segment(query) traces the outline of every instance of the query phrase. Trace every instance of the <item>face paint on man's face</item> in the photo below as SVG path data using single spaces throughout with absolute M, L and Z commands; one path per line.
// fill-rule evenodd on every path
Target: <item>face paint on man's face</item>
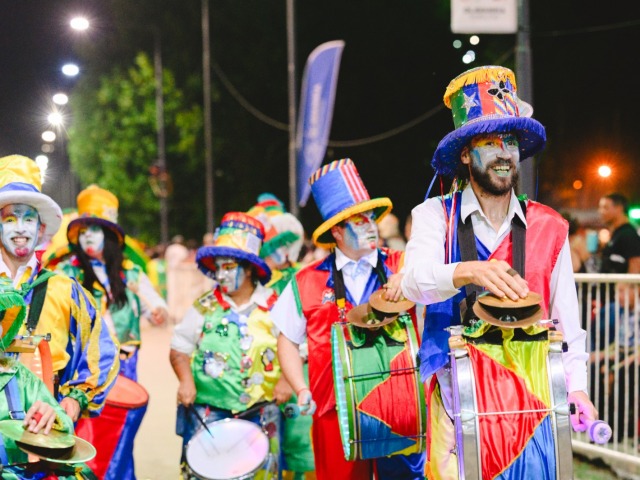
M 269 255 L 269 258 L 274 265 L 277 266 L 281 265 L 287 261 L 287 255 L 286 251 L 284 247 L 277 248 L 274 252 Z
M 88 225 L 88 226 L 81 228 L 79 234 L 78 239 L 81 249 L 90 257 L 96 259 L 100 259 L 104 248 L 104 242 L 105 238 L 103 229 L 98 225 Z
M 215 277 L 223 292 L 228 294 L 236 291 L 242 284 L 247 276 L 244 269 L 233 257 L 217 257 L 215 261 L 216 268 Z
M 37 245 L 41 224 L 37 210 L 30 206 L 23 204 L 14 204 L 3 207 L 0 211 L 1 241 L 8 254 L 19 260 L 29 258 L 34 251 Z
M 520 157 L 518 139 L 514 134 L 496 134 L 483 136 L 473 140 L 469 152 L 471 159 L 470 173 L 473 179 L 482 189 L 493 195 L 501 195 L 508 192 L 517 185 L 519 174 L 519 163 Z
M 378 245 L 378 230 L 372 210 L 361 214 L 357 214 L 349 218 L 345 223 L 344 237 L 346 245 L 352 249 L 357 251 L 370 250 L 375 250 Z

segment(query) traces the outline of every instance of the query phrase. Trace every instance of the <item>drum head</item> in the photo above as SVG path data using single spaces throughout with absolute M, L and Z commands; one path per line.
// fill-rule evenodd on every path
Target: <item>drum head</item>
M 186 460 L 189 467 L 197 477 L 207 480 L 226 480 L 244 478 L 258 471 L 268 458 L 269 446 L 269 440 L 257 424 L 241 419 L 225 419 L 207 424 L 210 434 L 206 429 L 200 428 L 189 442 L 186 448 Z
M 113 406 L 132 409 L 141 407 L 147 405 L 149 397 L 146 389 L 136 382 L 122 375 L 118 375 L 114 385 L 106 397 L 106 403 Z

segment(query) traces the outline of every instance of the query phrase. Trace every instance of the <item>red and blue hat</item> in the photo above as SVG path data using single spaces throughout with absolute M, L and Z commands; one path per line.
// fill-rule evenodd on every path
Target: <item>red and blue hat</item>
M 352 160 L 348 158 L 334 161 L 320 168 L 310 176 L 309 181 L 312 194 L 324 221 L 314 232 L 312 236 L 313 241 L 318 247 L 329 248 L 335 245 L 335 240 L 330 231 L 332 227 L 354 215 L 372 210 L 377 223 L 392 209 L 392 201 L 386 197 L 371 199 Z
M 230 257 L 240 260 L 245 260 L 255 266 L 259 280 L 264 285 L 271 279 L 271 271 L 264 260 L 260 258 L 259 253 L 265 236 L 263 224 L 257 219 L 243 212 L 229 212 L 223 216 L 220 226 L 216 229 L 213 245 L 200 247 L 196 254 L 196 261 L 200 270 L 207 276 L 212 276 L 216 270 L 215 258 L 220 257 Z
M 483 66 L 466 71 L 451 81 L 444 95 L 444 104 L 452 110 L 455 129 L 441 140 L 434 154 L 431 164 L 437 174 L 449 177 L 455 177 L 460 160 L 461 151 L 474 136 L 486 134 L 514 133 L 518 138 L 519 143 L 520 159 L 529 158 L 543 149 L 546 141 L 545 126 L 530 117 L 533 112 L 532 107 L 518 98 L 515 76 L 510 69 L 499 66 Z

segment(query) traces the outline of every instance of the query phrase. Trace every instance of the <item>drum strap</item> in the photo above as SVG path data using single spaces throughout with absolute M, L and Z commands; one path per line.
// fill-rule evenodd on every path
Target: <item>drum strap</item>
M 46 294 L 49 278 L 54 275 L 50 270 L 42 269 L 37 279 L 32 284 L 32 289 L 31 287 L 32 294 L 27 321 L 27 332 L 33 332 L 37 326 L 42 309 L 46 298 Z
M 525 273 L 525 256 L 526 234 L 526 228 L 520 217 L 515 214 L 511 222 L 512 236 L 512 251 L 513 267 L 524 279 Z M 458 239 L 461 257 L 461 261 L 471 261 L 478 260 L 478 255 L 472 221 L 469 219 L 466 223 L 462 221 L 461 214 L 458 218 Z M 477 295 L 482 292 L 482 288 L 476 285 L 471 284 L 466 287 L 468 292 L 476 292 Z M 519 200 L 522 210 L 526 217 L 526 200 Z
M 340 321 L 345 321 L 346 290 L 342 271 L 338 270 L 336 264 L 335 253 L 332 264 L 332 277 L 334 285 L 335 301 L 340 313 Z M 375 269 L 374 269 L 377 275 L 381 285 L 386 284 L 387 280 L 386 272 L 384 266 L 384 260 L 379 250 L 378 252 L 378 260 Z

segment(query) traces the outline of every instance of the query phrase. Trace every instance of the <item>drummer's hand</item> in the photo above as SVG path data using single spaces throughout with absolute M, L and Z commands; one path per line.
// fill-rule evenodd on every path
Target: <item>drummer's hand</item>
M 401 286 L 402 279 L 404 274 L 399 273 L 389 276 L 386 284 L 383 287 L 385 291 L 384 296 L 384 300 L 395 302 L 399 301 L 404 298 L 402 293 Z
M 26 413 L 23 423 L 23 426 L 29 431 L 33 433 L 37 433 L 43 429 L 43 434 L 48 434 L 51 430 L 56 418 L 56 412 L 52 406 L 44 402 L 37 400 Z
M 277 406 L 288 402 L 294 392 L 290 385 L 285 379 L 284 375 L 281 375 L 275 387 L 274 391 L 274 395 Z
M 598 413 L 595 407 L 589 399 L 587 394 L 582 391 L 575 391 L 568 394 L 568 402 L 575 404 L 576 409 L 576 413 L 570 415 L 571 424 L 575 432 L 582 432 L 586 431 L 591 423 L 597 419 Z
M 307 388 L 304 388 L 298 392 L 298 406 L 300 406 L 300 413 L 303 415 L 312 415 L 315 413 L 317 405 L 316 404 L 312 397 L 311 391 Z
M 162 325 L 168 318 L 168 312 L 166 308 L 159 306 L 153 309 L 150 313 L 149 319 L 152 324 L 157 326 L 158 325 Z
M 193 404 L 195 400 L 196 396 L 196 389 L 195 384 L 192 378 L 181 381 L 179 384 L 177 396 L 178 403 L 179 403 L 187 407 Z
M 60 405 L 71 419 L 74 423 L 79 419 L 81 412 L 80 405 L 78 401 L 70 397 L 65 397 L 60 403 Z
M 500 260 L 492 260 L 490 261 L 467 261 L 459 263 L 454 271 L 453 278 L 453 283 L 456 289 L 468 284 L 474 284 L 485 288 L 495 295 L 499 298 L 509 297 L 511 300 L 516 301 L 520 298 L 525 298 L 529 292 L 528 284 L 507 262 Z

